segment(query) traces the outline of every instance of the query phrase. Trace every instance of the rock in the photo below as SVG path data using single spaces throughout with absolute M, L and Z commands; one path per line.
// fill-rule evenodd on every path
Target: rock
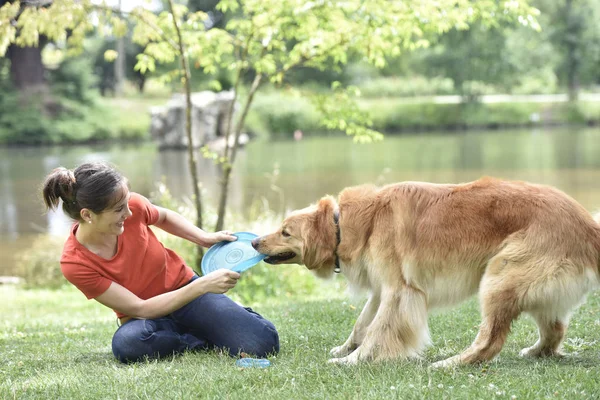
M 3 284 L 20 284 L 23 282 L 23 278 L 18 277 L 14 276 L 0 276 L 0 285 Z
M 219 138 L 223 138 L 225 133 L 227 117 L 234 95 L 233 91 L 225 91 L 216 93 L 211 91 L 204 91 L 192 93 L 192 134 L 194 146 L 199 147 L 213 142 Z M 151 125 L 150 129 L 152 138 L 158 142 L 160 148 L 186 148 L 188 143 L 185 127 L 185 94 L 173 94 L 166 106 L 151 108 Z

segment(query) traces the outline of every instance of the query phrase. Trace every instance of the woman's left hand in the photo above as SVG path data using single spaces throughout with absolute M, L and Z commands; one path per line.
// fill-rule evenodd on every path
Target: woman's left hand
M 209 247 L 210 246 L 216 243 L 224 241 L 233 241 L 237 240 L 237 236 L 233 236 L 231 231 L 223 230 L 225 231 L 220 231 L 208 234 L 206 240 L 206 241 Z

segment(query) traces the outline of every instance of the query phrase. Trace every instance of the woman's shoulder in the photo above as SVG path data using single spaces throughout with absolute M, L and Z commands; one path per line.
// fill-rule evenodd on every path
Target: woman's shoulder
M 77 240 L 75 235 L 79 225 L 80 224 L 76 223 L 71 227 L 68 237 L 67 237 L 63 246 L 63 250 L 61 256 L 61 262 L 65 261 L 69 261 L 76 257 L 78 247 L 82 246 Z
M 131 192 L 129 201 L 128 205 L 132 212 L 132 218 L 140 218 L 147 224 L 154 224 L 158 218 L 158 211 L 156 208 L 147 198 L 140 194 L 135 192 Z
M 129 202 L 128 202 L 130 207 L 133 205 L 138 205 L 142 206 L 150 202 L 147 198 L 140 194 L 132 191 L 130 194 Z

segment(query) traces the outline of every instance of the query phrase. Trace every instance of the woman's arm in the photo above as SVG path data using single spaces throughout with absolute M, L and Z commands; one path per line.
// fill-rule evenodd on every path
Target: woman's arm
M 150 319 L 159 318 L 169 314 L 187 304 L 196 298 L 206 293 L 224 293 L 235 286 L 240 276 L 239 273 L 226 269 L 219 269 L 200 278 L 195 280 L 189 284 L 173 291 L 161 294 L 145 300 L 141 299 L 130 291 L 117 283 L 113 282 L 106 291 L 94 299 L 112 309 L 134 318 L 143 319 Z
M 205 247 L 209 247 L 214 244 L 223 241 L 235 241 L 237 238 L 228 231 L 223 231 L 212 233 L 208 233 L 196 226 L 180 214 L 174 211 L 160 207 L 155 206 L 159 213 L 159 217 L 157 222 L 154 225 L 169 233 Z

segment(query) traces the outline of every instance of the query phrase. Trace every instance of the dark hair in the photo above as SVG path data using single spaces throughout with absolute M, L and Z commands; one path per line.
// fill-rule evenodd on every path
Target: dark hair
M 56 209 L 59 204 L 59 198 L 63 203 L 62 207 L 65 214 L 75 220 L 81 220 L 80 210 L 86 208 L 96 213 L 100 213 L 120 201 L 122 199 L 115 199 L 115 195 L 124 185 L 128 185 L 127 179 L 109 164 L 101 162 L 83 164 L 73 170 L 60 167 L 53 170 L 45 179 L 42 190 L 44 202 L 47 209 Z

